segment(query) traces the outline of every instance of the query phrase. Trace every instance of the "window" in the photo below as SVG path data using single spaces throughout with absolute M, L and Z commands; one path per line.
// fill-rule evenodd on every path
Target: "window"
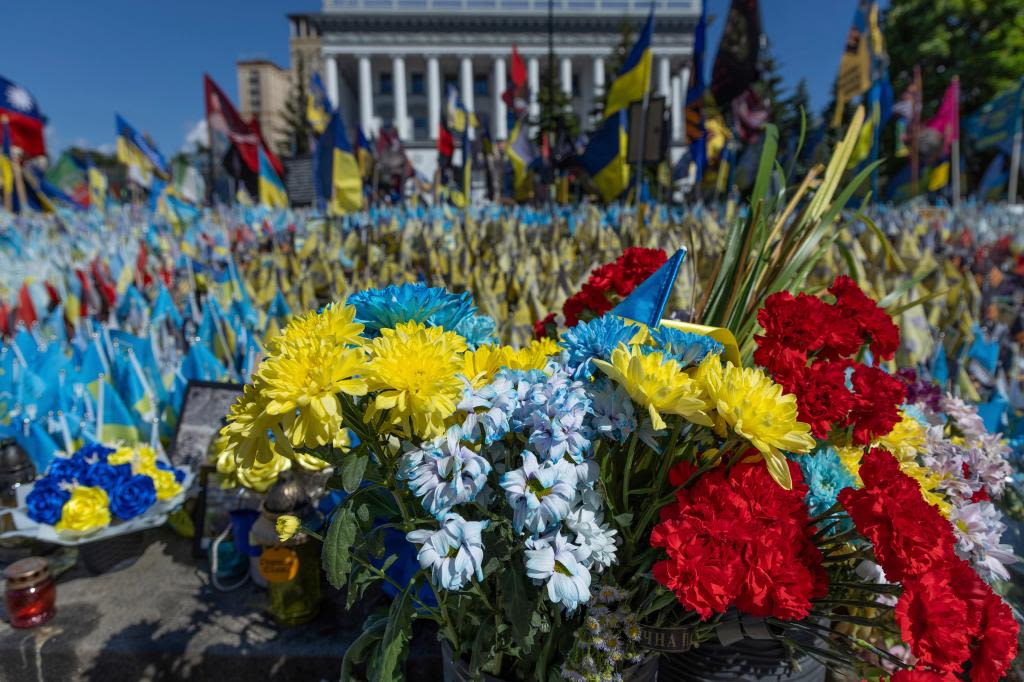
M 573 74 L 571 81 L 572 92 L 574 97 L 578 97 L 581 95 L 580 80 L 578 74 Z
M 460 85 L 458 78 L 454 75 L 450 74 L 446 74 L 444 78 L 444 89 L 442 93 L 442 97 L 447 97 L 447 92 L 453 87 L 458 89 Z
M 414 95 L 420 95 L 424 94 L 424 77 L 422 72 L 413 72 L 411 75 L 411 83 L 410 92 Z
M 474 95 L 479 96 L 487 96 L 489 93 L 489 79 L 487 75 L 475 75 L 473 81 L 473 87 Z
M 413 118 L 413 125 L 414 131 L 413 138 L 417 140 L 422 140 L 428 138 L 427 127 L 427 118 L 420 116 L 418 116 Z
M 389 72 L 381 72 L 379 78 L 379 93 L 383 95 L 389 95 L 393 93 L 393 85 L 392 74 Z

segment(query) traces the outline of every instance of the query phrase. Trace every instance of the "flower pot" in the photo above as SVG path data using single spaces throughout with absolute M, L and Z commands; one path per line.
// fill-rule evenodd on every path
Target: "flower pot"
M 698 682 L 726 680 L 756 680 L 770 682 L 824 682 L 827 671 L 823 665 L 809 656 L 797 654 L 793 657 L 774 632 L 767 627 L 762 619 L 739 615 L 732 610 L 718 627 L 718 638 L 703 642 L 686 650 L 662 654 L 660 666 L 661 679 Z M 785 633 L 789 639 L 810 644 L 814 641 L 806 632 L 794 629 Z
M 470 682 L 474 679 L 470 672 L 469 664 L 462 660 L 456 660 L 450 646 L 446 641 L 442 641 L 442 665 L 444 682 Z M 652 654 L 643 662 L 622 671 L 622 682 L 654 682 L 659 679 L 659 654 Z M 481 677 L 484 682 L 504 682 L 499 678 L 485 674 Z

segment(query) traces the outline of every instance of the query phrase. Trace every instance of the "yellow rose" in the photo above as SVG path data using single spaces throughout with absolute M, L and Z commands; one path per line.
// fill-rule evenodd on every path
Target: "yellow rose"
M 182 490 L 181 486 L 176 480 L 173 472 L 154 468 L 148 468 L 142 472 L 153 480 L 156 491 L 157 500 L 166 500 L 172 498 Z
M 72 491 L 70 499 L 63 506 L 61 518 L 54 528 L 59 532 L 65 531 L 84 532 L 95 530 L 109 525 L 111 518 L 107 493 L 102 488 L 85 486 L 77 486 Z
M 133 462 L 135 455 L 135 451 L 133 448 L 124 446 L 116 449 L 115 452 L 110 454 L 107 460 L 110 465 L 118 465 Z

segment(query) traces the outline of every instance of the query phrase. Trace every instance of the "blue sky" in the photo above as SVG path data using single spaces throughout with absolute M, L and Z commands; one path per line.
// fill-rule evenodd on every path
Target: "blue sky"
M 273 2 L 269 0 L 51 0 L 45 3 L 7 2 L 3 11 L 5 30 L 0 45 L 0 74 L 30 89 L 50 121 L 49 137 L 51 154 L 73 144 L 91 147 L 113 146 L 115 110 L 137 127 L 148 132 L 167 155 L 183 147 L 187 134 L 203 116 L 202 74 L 207 71 L 234 98 L 237 90 L 234 62 L 240 58 L 266 57 L 284 65 L 287 61 L 287 12 L 316 10 L 320 1 Z M 853 15 L 856 0 L 761 0 L 765 27 L 788 86 L 807 76 L 815 111 L 822 106 L 838 65 L 842 42 Z M 718 44 L 729 0 L 708 0 L 708 13 L 716 18 L 708 31 L 708 69 Z

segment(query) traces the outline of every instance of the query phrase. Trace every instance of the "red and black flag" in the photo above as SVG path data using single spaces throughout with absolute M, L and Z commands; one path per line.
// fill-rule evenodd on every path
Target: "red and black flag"
M 762 32 L 758 0 L 732 0 L 712 72 L 711 92 L 719 106 L 727 106 L 759 78 L 758 63 Z

